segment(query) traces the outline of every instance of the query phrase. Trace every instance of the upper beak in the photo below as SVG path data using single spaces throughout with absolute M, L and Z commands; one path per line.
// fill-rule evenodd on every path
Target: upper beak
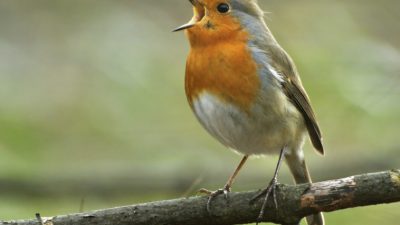
M 205 13 L 205 9 L 203 5 L 198 1 L 200 0 L 189 0 L 190 2 L 193 6 L 193 12 L 194 14 L 191 20 L 187 23 L 174 29 L 173 32 L 184 30 L 192 27 L 204 17 Z
M 190 21 L 189 22 L 174 29 L 172 32 L 175 32 L 187 29 L 193 27 L 195 25 L 195 21 L 194 23 L 192 20 Z

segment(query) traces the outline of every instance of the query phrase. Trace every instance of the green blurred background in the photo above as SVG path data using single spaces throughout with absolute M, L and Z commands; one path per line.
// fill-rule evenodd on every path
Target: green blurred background
M 146 1 L 62 0 L 0 0 L 0 220 L 30 218 L 37 212 L 47 216 L 185 196 L 202 187 L 213 189 L 221 186 L 240 159 L 211 138 L 196 121 L 186 102 L 183 85 L 185 60 L 188 50 L 188 44 L 183 33 L 171 33 L 173 28 L 189 20 L 191 16 L 190 4 L 185 0 Z M 305 151 L 314 180 L 323 180 L 399 167 L 400 99 L 400 2 L 396 0 L 329 0 L 324 1 L 298 0 L 259 0 L 266 12 L 266 20 L 279 42 L 292 56 L 297 64 L 323 130 L 327 157 L 318 157 L 307 142 Z M 399 224 L 400 203 L 347 210 L 326 214 L 328 224 L 356 225 Z M 262 188 L 271 177 L 276 161 L 276 156 L 251 160 L 242 171 L 234 187 L 235 191 Z M 285 166 L 279 180 L 283 183 L 293 182 Z

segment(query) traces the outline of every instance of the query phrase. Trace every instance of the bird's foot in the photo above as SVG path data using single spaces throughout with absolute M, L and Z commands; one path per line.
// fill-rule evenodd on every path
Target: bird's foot
M 273 198 L 275 207 L 277 210 L 278 206 L 278 205 L 276 197 L 276 187 L 278 183 L 276 177 L 274 177 L 270 182 L 268 186 L 257 195 L 250 200 L 251 205 L 252 204 L 260 198 L 265 195 L 261 210 L 257 219 L 257 224 L 261 222 L 264 216 L 265 211 L 267 204 L 267 202 L 271 194 Z
M 229 202 L 229 195 L 230 191 L 231 191 L 229 186 L 227 185 L 225 185 L 224 188 L 219 189 L 215 191 L 211 191 L 203 188 L 199 190 L 199 193 L 205 194 L 209 196 L 206 207 L 208 213 L 211 215 L 211 204 L 214 199 L 218 196 L 222 194 L 223 194 L 227 202 L 228 200 Z

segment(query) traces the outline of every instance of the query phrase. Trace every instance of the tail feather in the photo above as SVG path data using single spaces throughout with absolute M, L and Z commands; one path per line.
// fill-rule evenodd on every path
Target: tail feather
M 294 178 L 296 184 L 307 183 L 312 183 L 312 181 L 304 159 L 304 156 L 301 154 L 293 154 L 289 153 L 286 157 L 286 161 L 289 168 Z M 309 225 L 325 225 L 323 213 L 318 213 L 313 215 L 306 217 L 307 223 Z

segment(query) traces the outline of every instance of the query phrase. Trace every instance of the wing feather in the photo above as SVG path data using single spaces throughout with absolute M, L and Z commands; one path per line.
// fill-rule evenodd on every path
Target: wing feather
M 269 45 L 271 53 L 270 56 L 272 61 L 272 65 L 280 74 L 283 78 L 282 86 L 286 95 L 292 102 L 301 113 L 303 115 L 308 132 L 312 143 L 315 149 L 322 154 L 324 154 L 324 150 L 322 140 L 322 135 L 309 99 L 307 93 L 303 87 L 295 66 L 293 62 L 287 53 L 278 45 L 270 46 Z

